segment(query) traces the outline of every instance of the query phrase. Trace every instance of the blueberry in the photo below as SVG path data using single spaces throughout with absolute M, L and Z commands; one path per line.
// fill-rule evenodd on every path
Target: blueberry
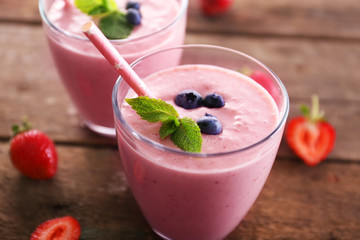
M 203 99 L 203 103 L 205 107 L 212 108 L 220 108 L 224 106 L 225 104 L 223 97 L 215 93 L 211 93 L 213 94 L 209 94 Z
M 207 113 L 205 115 L 198 119 L 197 123 L 202 133 L 212 135 L 217 135 L 221 133 L 223 129 L 221 124 L 217 117 Z
M 135 26 L 140 24 L 141 22 L 141 18 L 142 18 L 140 13 L 137 9 L 131 8 L 129 9 L 128 10 L 126 14 L 126 18 L 128 22 L 129 23 Z
M 175 97 L 175 102 L 177 105 L 186 109 L 192 109 L 197 108 L 202 106 L 203 104 L 202 96 L 197 92 L 194 90 L 185 90 L 181 92 Z
M 126 5 L 126 9 L 130 9 L 131 8 L 139 10 L 140 8 L 140 3 L 136 1 L 128 1 Z

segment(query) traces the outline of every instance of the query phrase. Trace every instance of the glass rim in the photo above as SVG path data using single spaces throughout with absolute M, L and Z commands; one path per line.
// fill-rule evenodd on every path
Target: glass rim
M 162 32 L 169 28 L 180 20 L 181 17 L 185 14 L 188 4 L 189 0 L 181 0 L 181 3 L 180 10 L 174 20 L 173 20 L 168 24 L 154 32 L 134 38 L 118 39 L 114 39 L 108 40 L 114 44 L 119 44 L 138 41 L 157 34 Z M 68 37 L 84 41 L 89 41 L 89 39 L 84 36 L 77 35 L 70 32 L 64 30 L 58 27 L 50 21 L 47 15 L 44 6 L 44 2 L 47 0 L 39 0 L 39 6 L 38 4 L 40 14 L 43 21 L 45 23 L 53 29 Z
M 179 49 L 200 48 L 209 48 L 213 50 L 220 50 L 234 53 L 246 58 L 258 64 L 262 67 L 267 70 L 270 75 L 277 81 L 283 94 L 283 99 L 286 105 L 283 112 L 278 111 L 281 114 L 280 119 L 275 128 L 267 135 L 263 138 L 256 142 L 245 147 L 234 150 L 222 152 L 210 153 L 201 153 L 189 152 L 174 148 L 168 147 L 158 142 L 152 140 L 144 136 L 129 125 L 121 113 L 118 101 L 118 90 L 121 83 L 125 81 L 123 79 L 120 75 L 114 86 L 112 93 L 112 103 L 115 117 L 121 124 L 130 135 L 149 146 L 171 153 L 188 157 L 202 158 L 215 157 L 229 155 L 247 151 L 265 142 L 276 134 L 286 122 L 287 117 L 289 113 L 289 107 L 290 103 L 288 94 L 286 89 L 284 85 L 280 79 L 272 70 L 262 63 L 256 59 L 246 54 L 239 51 L 224 47 L 212 45 L 202 44 L 187 44 L 181 46 L 173 47 L 160 50 L 154 51 L 140 58 L 135 61 L 130 65 L 132 68 L 141 62 L 142 60 L 162 52 Z M 115 120 L 115 130 L 117 123 Z

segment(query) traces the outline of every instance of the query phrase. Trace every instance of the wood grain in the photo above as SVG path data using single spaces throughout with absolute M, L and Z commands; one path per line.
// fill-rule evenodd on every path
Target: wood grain
M 360 30 L 359 26 L 360 18 L 360 5 L 358 0 L 318 0 L 314 1 L 290 0 L 275 0 L 271 1 L 255 0 L 235 0 L 232 8 L 225 14 L 221 16 L 213 18 L 205 17 L 201 12 L 199 6 L 199 0 L 189 0 L 188 29 L 191 32 L 211 32 L 242 35 L 246 34 L 265 35 L 276 35 L 283 36 L 325 38 L 356 39 L 360 39 Z M 7 21 L 33 23 L 37 24 L 41 22 L 39 13 L 37 0 L 23 0 L 19 1 L 9 0 L 2 0 L 0 4 L 0 21 Z
M 299 105 L 303 103 L 310 104 L 309 101 L 312 94 L 318 94 L 323 108 L 328 114 L 328 119 L 339 132 L 335 149 L 330 157 L 335 159 L 358 160 L 360 155 L 358 136 L 360 132 L 360 112 L 358 106 L 360 99 L 360 71 L 349 71 L 349 69 L 356 69 L 360 60 L 360 45 L 329 41 L 317 41 L 265 38 L 258 39 L 251 37 L 234 36 L 225 38 L 212 34 L 187 34 L 186 43 L 200 43 L 220 45 L 242 51 L 262 61 L 276 72 L 283 81 L 289 92 L 291 103 L 290 118 L 299 114 Z M 79 144 L 108 145 L 116 147 L 115 141 L 97 136 L 82 126 L 81 120 L 65 91 L 57 74 L 49 53 L 44 35 L 40 26 L 14 26 L 6 23 L 0 30 L 0 48 L 3 58 L 3 69 L 0 73 L 2 85 L 7 90 L 1 92 L 0 99 L 0 118 L 2 123 L 0 127 L 0 136 L 5 139 L 9 138 L 11 125 L 20 121 L 23 116 L 28 116 L 35 126 L 39 127 L 51 136 L 55 141 Z M 284 143 L 279 154 L 283 156 L 293 156 Z M 345 68 L 337 68 L 331 67 L 338 64 L 340 58 Z M 33 41 L 23 41 L 23 39 L 30 39 Z
M 225 240 L 283 240 L 314 239 L 325 240 L 360 239 L 360 150 L 359 145 L 360 123 L 360 70 L 360 7 L 359 0 L 304 0 L 275 0 L 271 1 L 253 0 L 235 0 L 233 6 L 227 14 L 213 18 L 205 17 L 199 10 L 198 0 L 189 0 L 188 22 L 186 40 L 187 44 L 211 44 L 232 48 L 253 56 L 270 67 L 284 83 L 290 95 L 290 118 L 299 114 L 299 106 L 304 103 L 309 104 L 311 95 L 318 94 L 323 108 L 337 132 L 335 148 L 327 160 L 315 167 L 307 167 L 296 157 L 283 139 L 273 168 L 261 194 L 245 218 Z M 52 61 L 42 29 L 37 0 L 0 0 L 0 228 L 0 239 L 11 240 L 28 239 L 38 224 L 55 217 L 71 215 L 78 219 L 82 228 L 81 240 L 114 239 L 136 240 L 140 239 L 159 240 L 147 224 L 133 198 L 123 174 L 115 140 L 98 136 L 83 127 L 81 119 L 66 93 Z M 11 125 L 20 121 L 25 114 L 30 118 L 34 126 L 46 132 L 55 141 L 59 156 L 59 169 L 54 179 L 47 181 L 34 181 L 20 175 L 11 164 L 8 154 Z
M 34 181 L 20 175 L 12 166 L 8 157 L 8 143 L 0 143 L 0 180 L 1 184 L 0 199 L 0 232 L 3 239 L 27 239 L 38 224 L 48 219 L 61 216 L 71 215 L 78 219 L 82 228 L 82 239 L 158 239 L 149 227 L 140 212 L 128 187 L 121 168 L 117 151 L 106 148 L 92 148 L 56 145 L 59 155 L 59 169 L 54 179 L 47 181 Z M 243 221 L 227 239 L 352 239 L 359 239 L 354 237 L 360 237 L 360 214 L 360 202 L 355 200 L 360 198 L 359 186 L 360 182 L 360 166 L 356 163 L 329 163 L 313 168 L 309 168 L 300 162 L 293 159 L 277 159 L 267 182 L 257 201 Z M 342 224 L 345 220 L 348 224 Z

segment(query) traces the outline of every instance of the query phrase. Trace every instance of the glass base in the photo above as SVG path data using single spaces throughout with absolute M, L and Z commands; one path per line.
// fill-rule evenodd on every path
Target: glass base
M 165 236 L 160 233 L 154 229 L 152 230 L 160 237 L 165 240 L 172 240 L 172 239 Z
M 105 137 L 115 138 L 116 137 L 116 133 L 115 128 L 111 128 L 97 125 L 87 121 L 84 121 L 85 126 L 91 130 L 92 131 L 96 133 Z

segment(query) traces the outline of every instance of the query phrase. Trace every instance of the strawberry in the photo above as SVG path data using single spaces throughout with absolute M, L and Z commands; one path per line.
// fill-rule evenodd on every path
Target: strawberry
M 233 2 L 233 0 L 200 0 L 201 2 L 201 8 L 204 14 L 210 16 L 218 15 L 223 13 L 227 11 L 231 6 Z
M 332 125 L 324 119 L 324 113 L 319 111 L 319 100 L 317 96 L 313 96 L 312 101 L 312 110 L 305 106 L 302 107 L 303 116 L 296 117 L 290 120 L 285 133 L 285 137 L 290 147 L 295 153 L 299 157 L 309 166 L 315 166 L 325 159 L 332 150 L 335 144 L 336 132 Z
M 66 216 L 64 217 L 51 219 L 46 221 L 38 226 L 32 234 L 30 240 L 76 240 L 80 239 L 81 229 L 80 225 L 76 219 L 70 216 Z
M 31 129 L 30 125 L 25 122 L 21 127 L 17 126 L 13 126 L 14 136 L 11 140 L 10 145 L 10 157 L 13 164 L 22 174 L 30 178 L 35 179 L 48 179 L 52 178 L 55 174 L 57 170 L 57 162 L 58 164 L 57 153 L 54 144 L 50 138 L 47 135 L 40 131 Z
M 264 88 L 268 91 L 269 94 L 273 97 L 275 101 L 277 101 L 279 97 L 278 95 L 278 91 L 272 79 L 265 73 L 259 70 L 255 70 L 249 74 L 249 77 L 256 81 L 258 83 Z

